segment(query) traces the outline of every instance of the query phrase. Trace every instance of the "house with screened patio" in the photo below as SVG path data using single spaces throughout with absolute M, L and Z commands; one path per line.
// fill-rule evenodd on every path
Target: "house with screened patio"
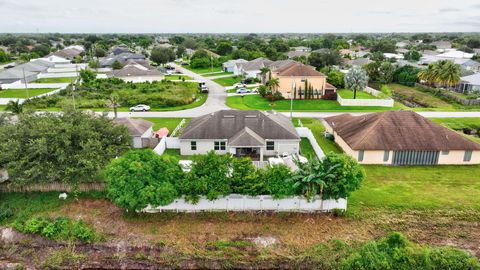
M 463 165 L 480 164 L 480 145 L 470 140 L 456 132 L 440 125 L 414 112 L 401 110 L 399 111 L 389 111 L 356 116 L 345 114 L 325 118 L 326 132 L 333 135 L 336 143 L 349 155 L 356 159 L 362 164 L 411 165 Z
M 186 155 L 205 154 L 210 151 L 214 151 L 218 154 L 225 154 L 230 153 L 238 157 L 249 157 L 255 161 L 264 161 L 264 158 L 273 156 L 298 154 L 300 147 L 300 138 L 290 119 L 281 114 L 251 110 L 221 110 L 216 112 L 195 118 L 190 121 L 179 138 L 181 155 Z

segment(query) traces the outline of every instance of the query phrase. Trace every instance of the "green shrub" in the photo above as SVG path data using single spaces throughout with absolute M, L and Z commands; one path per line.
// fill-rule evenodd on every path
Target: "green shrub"
M 260 182 L 264 183 L 266 194 L 272 195 L 274 199 L 278 199 L 294 195 L 296 194 L 296 190 L 293 185 L 294 183 L 289 180 L 291 176 L 291 171 L 287 166 L 283 165 L 276 165 L 272 166 L 269 166 L 264 169 L 260 170 Z
M 35 217 L 30 219 L 18 218 L 14 223 L 14 228 L 21 232 L 31 234 L 38 234 L 50 239 L 69 241 L 78 240 L 89 243 L 99 239 L 94 229 L 85 224 L 82 220 L 76 221 L 70 219 L 66 217 L 59 217 L 55 219 L 51 219 L 46 217 Z
M 13 210 L 7 205 L 0 205 L 0 222 L 1 222 L 13 216 L 14 214 Z

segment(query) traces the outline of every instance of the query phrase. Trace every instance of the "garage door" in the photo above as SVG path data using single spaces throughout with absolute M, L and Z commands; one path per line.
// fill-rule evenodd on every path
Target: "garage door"
M 437 165 L 439 158 L 439 153 L 441 152 L 435 151 L 394 151 L 393 160 L 393 165 Z

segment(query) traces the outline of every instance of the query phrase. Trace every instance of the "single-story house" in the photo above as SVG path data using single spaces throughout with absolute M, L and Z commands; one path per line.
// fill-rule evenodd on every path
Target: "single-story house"
M 345 114 L 325 118 L 327 132 L 333 134 L 335 142 L 349 155 L 356 159 L 361 164 L 410 165 L 457 165 L 480 164 L 480 145 L 451 130 L 440 125 L 414 112 L 402 110 L 398 111 L 389 111 L 356 116 Z
M 462 77 L 460 83 L 455 86 L 455 91 L 463 93 L 465 93 L 480 92 L 480 73 L 476 73 L 471 75 Z
M 145 60 L 138 60 L 136 61 L 132 60 L 128 60 L 125 64 L 121 69 L 117 70 L 113 70 L 107 73 L 107 77 L 114 77 L 119 78 L 125 81 L 130 82 L 136 83 L 143 82 L 161 81 L 165 78 L 162 72 L 149 65 L 149 63 Z
M 118 55 L 124 53 L 131 53 L 131 52 L 128 46 L 124 44 L 119 44 L 121 45 L 116 45 L 111 48 L 111 53 L 114 55 Z
M 50 62 L 56 64 L 67 64 L 71 63 L 71 60 L 68 59 L 60 56 L 51 54 L 51 55 L 46 56 L 40 59 L 42 60 Z
M 146 59 L 144 55 L 127 52 L 128 53 L 121 53 L 117 55 L 111 55 L 102 59 L 100 62 L 100 65 L 102 68 L 107 67 L 111 67 L 116 60 L 122 64 L 124 64 L 129 60 L 144 60 Z
M 246 63 L 249 61 L 242 59 L 235 59 L 233 60 L 229 60 L 222 65 L 223 67 L 224 72 L 234 72 L 234 66 L 238 63 Z
M 409 45 L 411 45 L 411 42 L 408 40 L 402 40 L 404 41 L 400 41 L 396 43 L 396 47 L 399 48 L 404 48 L 408 46 Z
M 310 53 L 309 51 L 290 51 L 288 52 L 287 53 L 287 57 L 290 59 L 297 57 L 307 57 L 311 54 Z
M 313 98 L 321 98 L 323 95 L 336 92 L 336 88 L 326 82 L 327 76 L 315 70 L 315 68 L 298 62 L 293 62 L 271 71 L 272 78 L 278 78 L 279 82 L 279 87 L 275 90 L 280 92 L 284 98 L 292 98 L 292 94 L 294 99 L 304 98 L 305 92 L 305 84 L 307 84 L 308 88 L 313 88 Z
M 300 139 L 291 121 L 285 115 L 274 113 L 270 113 L 254 110 L 221 110 L 216 112 L 195 118 L 190 121 L 180 137 L 180 151 L 181 155 L 185 155 L 204 154 L 210 151 L 214 151 L 218 154 L 225 154 L 230 153 L 238 157 L 248 156 L 255 160 L 263 161 L 265 156 L 274 156 L 286 154 L 298 154 Z
M 452 48 L 452 45 L 450 41 L 437 41 L 430 43 L 430 45 L 434 45 L 437 49 L 439 51 L 444 51 Z
M 233 71 L 235 75 L 245 75 L 246 78 L 258 78 L 262 68 L 268 67 L 273 61 L 270 60 L 265 58 L 258 58 L 251 61 L 244 63 L 239 63 L 235 64 L 234 69 Z
M 448 50 L 445 52 L 438 55 L 436 56 L 443 58 L 457 58 L 470 59 L 475 55 L 472 53 L 468 53 L 461 51 L 453 49 L 452 50 Z
M 46 57 L 53 56 L 57 56 L 71 61 L 74 60 L 75 57 L 80 55 L 83 51 L 78 49 L 79 48 L 72 47 L 68 47 L 50 54 Z
M 479 72 L 480 70 L 480 63 L 474 60 L 467 58 L 454 58 L 442 57 L 439 55 L 423 55 L 418 62 L 418 64 L 423 65 L 427 65 L 442 60 L 448 60 L 454 62 L 454 63 L 459 65 L 463 71 Z
M 135 148 L 143 148 L 149 146 L 149 139 L 153 137 L 153 132 L 152 128 L 154 123 L 141 119 L 123 118 L 117 118 L 112 121 L 116 124 L 122 125 L 126 126 L 132 138 L 132 146 Z M 148 139 L 148 142 L 145 142 L 141 139 Z
M 20 68 L 14 67 L 16 68 L 7 69 L 0 72 L 0 84 L 8 84 L 13 83 L 18 81 L 25 82 L 29 82 L 33 81 L 37 79 L 38 72 L 33 72 L 25 70 L 23 70 Z
M 347 60 L 345 63 L 346 65 L 351 66 L 364 66 L 372 62 L 374 62 L 368 58 L 355 58 L 357 59 Z

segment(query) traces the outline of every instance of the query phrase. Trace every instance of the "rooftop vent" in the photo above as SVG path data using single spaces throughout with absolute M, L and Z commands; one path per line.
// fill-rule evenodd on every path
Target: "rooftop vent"
M 255 115 L 245 115 L 245 118 L 257 118 L 257 116 Z
M 225 115 L 222 117 L 227 118 L 235 118 L 235 116 L 233 115 Z

